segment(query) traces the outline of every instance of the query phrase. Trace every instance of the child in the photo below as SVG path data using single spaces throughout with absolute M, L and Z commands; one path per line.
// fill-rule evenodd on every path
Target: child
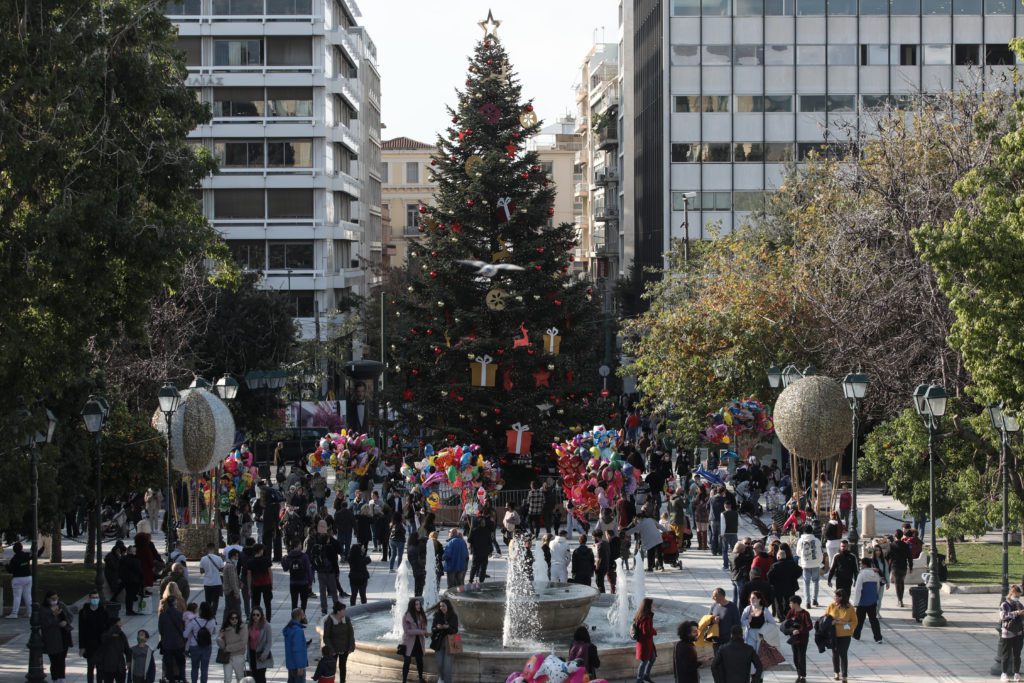
M 321 648 L 321 658 L 318 663 L 312 679 L 318 683 L 334 683 L 335 679 L 337 658 L 329 654 L 328 648 L 326 645 Z
M 147 643 L 149 636 L 148 630 L 142 629 L 137 632 L 137 644 L 130 649 L 130 683 L 154 683 L 156 674 L 155 661 L 152 650 Z

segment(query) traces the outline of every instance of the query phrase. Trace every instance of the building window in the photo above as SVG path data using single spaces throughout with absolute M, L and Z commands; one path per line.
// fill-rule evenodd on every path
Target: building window
M 860 0 L 860 13 L 863 15 L 887 15 L 889 11 L 889 0 Z
M 824 45 L 797 45 L 797 65 L 824 65 L 826 50 Z
M 778 113 L 792 111 L 792 96 L 788 95 L 737 95 L 735 105 L 737 113 L 759 112 Z
M 699 192 L 697 196 L 688 198 L 683 195 L 687 194 L 681 191 L 671 192 L 672 210 L 676 211 L 695 210 L 700 210 Z
M 261 168 L 265 166 L 264 147 L 264 141 L 233 141 L 215 141 L 214 146 L 214 154 L 219 166 L 226 168 Z
M 915 66 L 918 62 L 917 56 L 918 52 L 918 46 L 914 44 L 905 44 L 901 45 L 896 45 L 892 46 L 892 54 L 891 58 L 893 64 L 898 64 L 902 66 Z
M 213 15 L 232 15 L 236 16 L 241 15 L 255 16 L 263 14 L 263 0 L 213 0 L 212 5 L 212 11 Z
M 311 0 L 266 0 L 266 14 L 271 15 L 291 16 L 298 15 L 312 15 L 312 4 Z
M 749 162 L 761 162 L 780 163 L 792 160 L 792 143 L 738 142 L 734 146 L 734 159 L 736 163 Z
M 201 14 L 201 0 L 173 0 L 165 5 L 164 12 L 169 16 L 196 16 Z
M 841 45 L 829 45 L 827 48 L 827 57 L 829 66 L 850 65 L 857 65 L 857 45 L 849 45 L 843 44 Z
M 262 271 L 266 269 L 266 243 L 262 240 L 229 240 L 227 244 L 234 260 L 240 268 L 247 270 L 253 270 Z
M 1014 54 L 1007 44 L 987 44 L 985 47 L 985 63 L 990 66 L 995 65 L 1014 65 Z
M 270 240 L 267 247 L 268 259 L 268 270 L 314 270 L 314 249 L 312 241 L 292 242 Z
M 890 6 L 892 15 L 901 16 L 916 15 L 920 14 L 920 0 L 891 0 Z
M 980 65 L 980 44 L 956 44 L 954 47 L 954 64 L 962 66 Z
M 419 183 L 419 162 L 406 162 L 405 167 L 405 180 L 406 184 L 414 184 Z
M 793 16 L 795 9 L 795 0 L 764 0 L 765 5 L 764 14 L 767 16 Z
M 674 97 L 674 111 L 677 113 L 700 113 L 701 109 L 701 98 L 697 95 L 678 95 Z
M 736 211 L 759 211 L 764 209 L 766 197 L 766 193 L 762 191 L 737 191 L 733 193 L 733 209 Z
M 953 9 L 953 14 L 958 15 L 982 15 L 982 0 L 954 0 Z
M 201 45 L 201 37 L 178 37 L 175 42 L 174 48 L 184 53 L 186 66 L 202 66 Z
M 828 14 L 831 16 L 852 16 L 857 14 L 857 0 L 828 0 Z
M 268 108 L 269 116 L 274 117 L 313 117 L 312 87 L 275 87 L 267 89 Z
M 700 202 L 699 208 L 704 211 L 729 211 L 732 207 L 732 200 L 730 192 L 701 192 L 699 196 Z
M 726 17 L 731 15 L 731 0 L 701 0 L 702 12 L 704 17 L 717 16 Z
M 860 47 L 860 65 L 888 65 L 890 62 L 890 48 L 895 48 L 898 46 L 893 46 L 881 44 L 871 45 L 865 45 L 863 43 Z
M 310 318 L 315 317 L 316 306 L 316 302 L 314 293 L 310 291 L 299 291 L 295 292 L 281 291 L 279 295 L 287 302 L 291 313 L 293 317 L 304 318 Z
M 269 167 L 312 168 L 312 140 L 267 140 L 267 158 Z
M 700 64 L 700 48 L 696 45 L 673 45 L 671 59 L 674 66 L 691 66 Z
M 764 64 L 764 48 L 760 45 L 735 45 L 733 51 L 733 60 L 736 65 L 745 66 L 758 66 Z
M 312 40 L 308 37 L 297 36 L 293 37 L 267 37 L 267 66 L 308 66 L 312 64 Z
M 672 16 L 700 16 L 700 0 L 673 0 L 672 5 Z
M 253 189 L 219 189 L 214 191 L 214 218 L 219 219 L 261 219 L 265 218 L 264 194 L 263 190 Z
M 269 189 L 267 193 L 268 218 L 275 219 L 310 219 L 314 218 L 313 195 L 313 189 Z
M 672 143 L 672 163 L 713 162 L 730 162 L 730 143 Z
M 1004 15 L 1013 13 L 1013 6 L 1011 0 L 985 0 L 985 14 L 990 15 Z
M 925 15 L 951 15 L 951 0 L 923 0 L 921 13 Z
M 801 95 L 799 98 L 799 111 L 804 113 L 819 112 L 826 112 L 827 103 L 825 95 Z
M 736 16 L 763 16 L 765 8 L 765 0 L 736 0 Z
M 213 94 L 214 99 L 213 106 L 213 117 L 262 117 L 264 113 L 264 94 L 262 88 L 215 88 Z
M 729 112 L 729 103 L 730 97 L 727 95 L 706 95 L 701 98 L 703 113 L 725 113 Z
M 351 246 L 349 242 L 345 240 L 333 240 L 333 250 L 334 272 L 339 273 L 350 267 L 350 262 Z
M 382 176 L 382 183 L 387 184 L 389 183 L 389 174 L 390 164 L 387 162 L 382 162 L 381 166 Z
M 802 16 L 825 15 L 825 0 L 797 0 L 797 14 Z
M 731 57 L 732 47 L 728 45 L 707 45 L 702 47 L 701 52 L 701 61 L 703 65 L 729 65 L 731 62 Z
M 950 44 L 937 44 L 933 45 L 923 45 L 924 58 L 923 63 L 926 65 L 947 65 L 951 63 L 952 50 Z
M 419 223 L 420 217 L 418 204 L 406 204 L 406 218 L 405 225 L 407 234 L 418 232 Z
M 827 108 L 830 113 L 849 113 L 856 112 L 856 95 L 837 95 L 829 94 L 827 97 Z
M 262 40 L 241 38 L 228 40 L 214 40 L 214 66 L 259 66 L 263 64 L 263 45 Z
M 794 47 L 791 45 L 769 45 L 765 46 L 764 59 L 766 65 L 792 65 L 794 60 Z
M 812 153 L 819 158 L 828 159 L 843 159 L 852 153 L 853 149 L 849 143 L 802 142 L 797 143 L 797 155 L 798 161 L 805 161 Z

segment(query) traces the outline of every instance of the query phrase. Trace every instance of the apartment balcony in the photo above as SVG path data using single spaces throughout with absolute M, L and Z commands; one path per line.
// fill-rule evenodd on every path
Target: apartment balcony
M 618 182 L 618 174 L 616 168 L 608 168 L 606 167 L 595 172 L 594 177 L 594 184 L 598 186 L 605 186 L 612 185 Z
M 585 83 L 577 86 L 575 93 L 577 102 L 581 102 L 587 99 L 589 93 L 589 89 Z
M 589 195 L 589 187 L 586 183 L 580 182 L 575 184 L 574 189 L 574 196 L 580 197 Z
M 574 130 L 575 134 L 582 134 L 588 129 L 589 125 L 589 117 L 585 115 L 582 115 L 576 118 L 576 126 Z
M 612 221 L 617 220 L 618 216 L 618 210 L 616 206 L 596 207 L 593 219 L 596 222 L 606 223 Z
M 330 44 L 339 46 L 346 54 L 349 60 L 354 64 L 359 64 L 360 58 L 356 46 L 352 41 L 346 29 L 337 25 L 326 30 L 325 35 L 326 41 Z
M 597 147 L 602 150 L 607 151 L 618 147 L 618 142 L 617 127 L 613 121 L 599 129 L 597 136 Z

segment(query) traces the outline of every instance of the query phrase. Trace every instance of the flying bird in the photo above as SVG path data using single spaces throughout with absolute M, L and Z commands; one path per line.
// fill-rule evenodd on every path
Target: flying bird
M 501 263 L 491 264 L 475 260 L 458 260 L 457 262 L 465 266 L 477 269 L 475 275 L 487 278 L 492 278 L 496 276 L 500 270 L 519 271 L 524 271 L 523 267 L 513 264 Z

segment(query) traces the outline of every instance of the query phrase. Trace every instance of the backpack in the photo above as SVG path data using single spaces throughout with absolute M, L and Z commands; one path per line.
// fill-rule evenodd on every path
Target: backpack
M 212 644 L 212 637 L 207 625 L 209 621 L 202 623 L 196 634 L 196 643 L 198 647 L 210 647 Z M 198 617 L 197 622 L 198 624 Z
M 631 640 L 639 642 L 642 638 L 642 634 L 636 621 L 633 621 L 630 626 L 629 633 Z

